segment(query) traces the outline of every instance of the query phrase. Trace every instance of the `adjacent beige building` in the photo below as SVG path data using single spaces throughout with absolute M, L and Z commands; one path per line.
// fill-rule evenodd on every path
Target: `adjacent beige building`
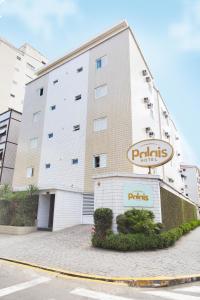
M 27 43 L 18 48 L 17 48 L 9 42 L 4 39 L 0 37 L 0 83 L 1 81 L 0 90 L 0 113 L 7 111 L 9 109 L 13 109 L 22 112 L 23 108 L 25 89 L 25 84 L 35 78 L 37 78 L 35 74 L 36 70 L 42 67 L 47 63 L 47 59 L 38 51 L 28 44 Z

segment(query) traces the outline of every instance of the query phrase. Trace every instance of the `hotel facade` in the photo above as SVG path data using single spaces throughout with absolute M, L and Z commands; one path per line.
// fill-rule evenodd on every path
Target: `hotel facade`
M 156 138 L 169 142 L 174 147 L 174 158 L 165 165 L 152 170 L 153 175 L 157 175 L 168 184 L 181 193 L 184 186 L 180 171 L 180 167 L 182 156 L 180 139 L 179 134 L 162 97 L 155 85 L 153 77 L 129 25 L 124 21 L 82 45 L 78 48 L 40 70 L 36 79 L 27 84 L 24 105 L 24 110 L 17 154 L 13 184 L 14 188 L 20 190 L 31 184 L 37 185 L 40 191 L 38 215 L 38 227 L 58 230 L 72 225 L 92 223 L 92 217 L 94 209 L 94 185 L 93 178 L 100 175 L 111 173 L 147 174 L 148 170 L 132 165 L 127 158 L 127 149 L 133 144 L 142 140 Z

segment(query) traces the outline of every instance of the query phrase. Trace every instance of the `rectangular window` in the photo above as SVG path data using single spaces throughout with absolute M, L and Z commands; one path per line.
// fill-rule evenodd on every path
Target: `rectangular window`
M 28 167 L 26 171 L 26 175 L 28 179 L 29 178 L 33 177 L 34 173 L 34 168 L 30 167 Z
M 27 62 L 27 67 L 31 70 L 35 70 L 35 68 L 32 64 L 28 63 Z
M 0 162 L 3 158 L 3 150 L 1 148 L 0 153 Z
M 80 125 L 74 125 L 73 127 L 73 131 L 77 131 L 80 130 Z
M 16 58 L 20 61 L 21 61 L 21 57 L 17 56 Z
M 56 105 L 52 105 L 51 107 L 50 105 L 50 110 L 55 110 L 56 109 Z
M 80 93 L 79 95 L 75 96 L 75 101 L 80 100 L 82 97 Z
M 48 136 L 49 140 L 51 138 L 53 138 L 53 133 L 49 133 Z
M 41 112 L 42 111 L 38 111 L 34 113 L 33 114 L 33 121 L 34 123 L 39 121 L 40 116 Z
M 107 128 L 107 117 L 102 117 L 104 118 L 101 118 L 94 120 L 93 124 L 94 126 L 94 130 L 95 132 L 103 130 L 106 130 Z
M 39 94 L 41 97 L 44 93 L 44 88 L 40 88 L 39 90 Z
M 58 79 L 57 79 L 53 81 L 53 83 L 54 85 L 58 83 Z
M 101 57 L 97 59 L 96 60 L 96 69 L 100 69 L 106 66 L 107 62 L 107 56 L 106 55 Z
M 76 159 L 72 159 L 72 165 L 74 165 L 78 164 L 78 158 L 74 158 Z
M 52 164 L 48 163 L 46 165 L 45 163 L 45 168 L 48 169 L 52 166 L 50 165 Z
M 31 138 L 30 141 L 30 148 L 32 149 L 36 149 L 38 144 L 38 138 Z
M 83 67 L 81 67 L 77 69 L 77 73 L 79 73 L 83 71 Z
M 10 94 L 11 97 L 14 98 L 15 98 L 15 95 L 14 94 Z
M 93 162 L 94 168 L 103 168 L 107 166 L 107 154 L 102 154 L 98 155 L 95 155 L 93 158 Z
M 100 86 L 96 88 L 95 89 L 95 99 L 98 99 L 99 98 L 107 95 L 107 84 L 105 84 Z

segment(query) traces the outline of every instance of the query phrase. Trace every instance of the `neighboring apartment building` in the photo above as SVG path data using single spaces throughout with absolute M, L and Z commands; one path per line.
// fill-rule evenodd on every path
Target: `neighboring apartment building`
M 154 170 L 154 174 L 158 174 L 166 181 L 180 191 L 183 185 L 180 173 L 181 150 L 178 133 L 165 104 L 159 92 L 154 85 L 153 77 L 130 28 L 126 22 L 122 22 L 79 47 L 70 53 L 45 67 L 38 72 L 38 78 L 27 85 L 22 126 L 19 143 L 13 186 L 17 189 L 22 189 L 31 184 L 37 185 L 41 191 L 39 204 L 38 219 L 38 226 L 57 230 L 71 225 L 91 222 L 93 210 L 93 176 L 103 173 L 118 172 L 128 172 L 141 174 L 149 172 L 147 170 L 134 166 L 126 159 L 126 152 L 130 145 L 141 140 L 155 138 L 162 139 L 169 142 L 173 145 L 175 152 L 174 158 L 167 164 Z
M 8 110 L 0 115 L 0 185 L 2 185 L 7 184 L 12 185 L 13 176 L 16 156 L 17 150 L 17 146 L 19 134 L 21 119 L 22 115 L 21 113 L 14 110 Z
M 47 63 L 47 59 L 35 49 L 31 46 L 27 44 L 22 45 L 20 48 L 17 48 L 2 38 L 0 36 L 0 83 L 1 81 L 0 90 L 0 113 L 6 111 L 10 108 L 22 112 L 24 99 L 25 89 L 25 84 L 35 78 L 36 78 L 35 71 Z
M 184 186 L 182 190 L 185 195 L 191 199 L 200 207 L 200 170 L 197 166 L 193 165 L 181 165 L 181 169 L 180 171 Z

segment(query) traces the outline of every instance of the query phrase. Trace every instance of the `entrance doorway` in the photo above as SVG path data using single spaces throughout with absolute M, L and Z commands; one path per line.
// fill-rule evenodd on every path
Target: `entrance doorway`
M 55 194 L 51 194 L 50 197 L 49 213 L 48 228 L 50 230 L 54 229 L 53 228 L 54 211 L 55 199 Z

